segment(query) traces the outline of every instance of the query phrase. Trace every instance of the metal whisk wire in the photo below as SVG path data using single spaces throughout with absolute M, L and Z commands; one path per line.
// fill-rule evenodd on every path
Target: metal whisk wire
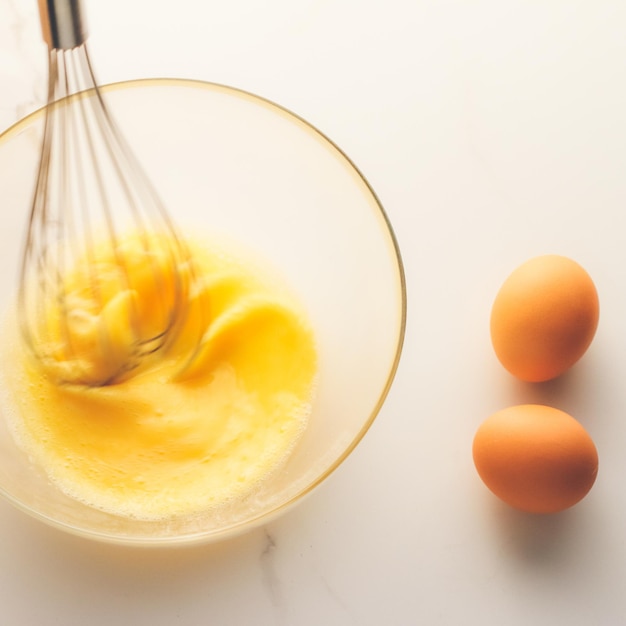
M 95 78 L 87 48 L 78 0 L 40 0 L 44 36 L 49 48 L 48 102 L 46 107 L 39 166 L 23 254 L 18 302 L 21 331 L 32 353 L 62 382 L 102 386 L 122 379 L 154 353 L 166 347 L 184 315 L 185 296 L 189 286 L 181 271 L 189 257 L 170 217 L 109 112 Z M 153 297 L 143 308 L 131 268 L 137 265 L 123 250 L 130 245 L 141 259 L 142 284 Z M 116 296 L 123 328 L 115 330 L 97 317 Z M 68 274 L 77 268 L 83 278 L 75 292 L 68 285 Z M 87 322 L 96 328 L 88 337 L 87 357 L 84 345 Z M 136 233 L 131 244 L 124 241 L 124 233 Z M 147 307 L 151 310 L 147 329 L 144 317 Z M 95 354 L 96 364 L 89 360 Z

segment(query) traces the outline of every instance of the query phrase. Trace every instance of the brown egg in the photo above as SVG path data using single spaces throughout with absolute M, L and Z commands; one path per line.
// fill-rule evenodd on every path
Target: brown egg
M 592 439 L 580 423 L 563 411 L 548 406 L 530 405 L 513 406 L 497 412 L 484 421 L 476 433 L 473 444 L 473 459 L 479 475 L 487 487 L 498 497 L 513 507 L 531 513 L 554 513 L 571 507 L 583 498 L 595 483 L 598 467 L 598 454 Z
M 555 255 L 546 255 L 533 258 L 514 270 L 500 288 L 492 307 L 490 325 L 491 338 L 496 355 L 504 367 L 516 377 L 529 382 L 539 382 L 549 380 L 562 374 L 582 357 L 595 335 L 599 317 L 599 304 L 596 288 L 588 273 L 576 262 L 566 257 Z

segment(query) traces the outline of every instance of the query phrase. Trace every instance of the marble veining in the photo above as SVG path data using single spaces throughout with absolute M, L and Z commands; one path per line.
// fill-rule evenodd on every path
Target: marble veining
M 287 619 L 284 588 L 277 570 L 276 559 L 276 550 L 277 544 L 274 535 L 270 533 L 269 529 L 265 526 L 264 531 L 264 542 L 260 557 L 261 580 L 265 593 L 274 609 L 275 625 L 282 626 L 288 624 Z

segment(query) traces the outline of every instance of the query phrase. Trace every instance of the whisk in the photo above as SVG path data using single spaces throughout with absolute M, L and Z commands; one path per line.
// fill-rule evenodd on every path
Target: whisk
M 18 300 L 18 317 L 28 347 L 51 377 L 61 383 L 98 386 L 120 382 L 139 369 L 153 354 L 166 349 L 185 315 L 185 303 L 189 288 L 188 253 L 171 219 L 110 114 L 94 75 L 86 43 L 86 36 L 80 0 L 38 0 L 44 40 L 48 46 L 48 92 L 40 160 L 23 253 Z

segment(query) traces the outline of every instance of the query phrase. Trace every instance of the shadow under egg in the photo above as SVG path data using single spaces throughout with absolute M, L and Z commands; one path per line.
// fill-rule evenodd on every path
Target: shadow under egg
M 537 404 L 553 407 L 566 412 L 583 424 L 594 421 L 594 407 L 596 386 L 593 375 L 595 366 L 592 360 L 586 360 L 577 364 L 560 376 L 551 380 L 543 382 L 528 382 L 522 381 L 512 376 L 508 377 L 508 389 L 506 394 L 509 399 L 509 405 Z
M 490 515 L 495 531 L 501 540 L 501 549 L 506 557 L 514 559 L 516 563 L 533 568 L 543 568 L 559 571 L 569 569 L 588 548 L 589 538 L 586 531 L 590 517 L 593 517 L 592 509 L 581 503 L 558 513 L 544 514 L 526 513 L 513 508 L 493 497 L 492 499 Z

